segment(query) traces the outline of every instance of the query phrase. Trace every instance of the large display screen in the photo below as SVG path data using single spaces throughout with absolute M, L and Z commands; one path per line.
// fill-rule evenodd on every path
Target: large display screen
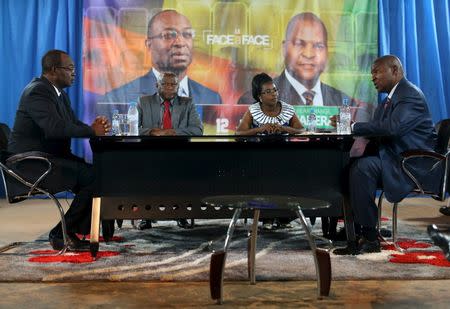
M 137 100 L 139 96 L 153 94 L 156 90 L 155 71 L 171 70 L 188 77 L 185 88 L 195 104 L 204 124 L 204 134 L 213 135 L 234 134 L 237 125 L 250 104 L 256 102 L 251 95 L 251 82 L 254 75 L 264 71 L 275 79 L 280 99 L 293 105 L 302 122 L 306 122 L 309 108 L 301 94 L 301 89 L 315 86 L 316 94 L 313 104 L 319 120 L 318 127 L 327 128 L 329 115 L 336 113 L 344 97 L 352 102 L 353 117 L 361 120 L 369 117 L 377 97 L 371 82 L 370 67 L 378 53 L 377 34 L 377 1 L 369 0 L 295 0 L 252 0 L 230 1 L 197 0 L 150 1 L 138 0 L 84 0 L 83 83 L 84 87 L 85 121 L 89 122 L 97 115 L 102 114 L 110 117 L 114 108 L 126 113 L 129 103 Z M 187 52 L 175 54 L 165 48 L 171 40 L 188 44 Z M 151 18 L 164 10 L 174 10 L 179 19 L 167 14 L 162 18 Z M 311 38 L 315 43 L 308 48 L 301 39 L 302 35 Z M 306 16 L 314 18 L 316 23 L 308 23 L 301 19 Z M 310 60 L 305 64 L 301 58 Z

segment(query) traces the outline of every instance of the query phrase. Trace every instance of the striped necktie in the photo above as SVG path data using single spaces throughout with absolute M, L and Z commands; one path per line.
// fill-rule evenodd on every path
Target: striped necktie
M 308 105 L 313 105 L 313 99 L 315 94 L 314 91 L 310 91 L 309 90 L 305 91 L 302 95 L 305 99 L 305 104 Z

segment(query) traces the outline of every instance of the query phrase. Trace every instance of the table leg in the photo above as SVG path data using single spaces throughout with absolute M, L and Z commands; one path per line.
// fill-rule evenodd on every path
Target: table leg
M 347 239 L 348 243 L 354 243 L 356 240 L 355 230 L 354 223 L 353 215 L 348 196 L 344 196 L 343 201 L 344 224 L 345 226 Z
M 101 198 L 97 197 L 93 198 L 92 211 L 91 223 L 90 240 L 90 249 L 91 255 L 95 260 L 99 247 L 99 238 L 100 220 Z
M 297 213 L 303 228 L 307 236 L 314 260 L 317 280 L 318 293 L 318 297 L 324 296 L 328 296 L 330 288 L 331 282 L 331 265 L 330 256 L 328 251 L 323 249 L 317 248 L 310 230 L 305 217 L 301 209 L 301 206 L 298 206 Z
M 258 209 L 254 209 L 254 214 L 252 227 L 248 240 L 248 272 L 251 285 L 252 284 L 256 284 L 255 267 L 255 259 L 256 251 L 257 235 L 259 218 L 260 214 L 260 210 Z
M 223 278 L 227 251 L 231 241 L 231 238 L 234 232 L 235 226 L 240 215 L 242 210 L 238 207 L 235 211 L 231 221 L 228 228 L 224 246 L 223 250 L 218 251 L 213 253 L 211 257 L 210 268 L 210 290 L 211 298 L 217 301 L 218 305 L 223 303 Z

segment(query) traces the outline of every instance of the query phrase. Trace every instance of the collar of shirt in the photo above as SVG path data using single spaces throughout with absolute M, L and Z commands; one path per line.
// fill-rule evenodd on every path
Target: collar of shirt
M 62 96 L 61 95 L 61 92 L 57 87 L 52 84 L 52 85 L 54 88 L 56 92 L 58 97 Z
M 178 95 L 181 96 L 189 97 L 189 96 L 188 78 L 186 74 L 183 79 L 180 81 L 179 82 Z M 152 71 L 158 81 L 160 79 L 161 73 L 154 68 L 152 68 Z
M 158 96 L 160 100 L 160 104 L 162 109 L 164 108 L 164 103 L 166 100 L 164 100 L 158 93 Z M 166 101 L 169 101 L 170 102 L 170 106 L 172 109 L 173 103 L 174 105 L 175 96 L 173 99 L 169 100 Z
M 388 95 L 388 98 L 391 100 L 394 93 L 399 83 L 397 83 L 391 90 Z
M 310 90 L 314 91 L 315 94 L 313 100 L 313 105 L 316 106 L 323 106 L 323 98 L 321 90 L 321 83 L 320 79 L 318 80 L 312 89 L 308 89 L 302 84 L 298 81 L 285 69 L 284 73 L 286 77 L 289 82 L 294 88 L 301 98 L 303 103 L 305 103 L 305 100 L 302 94 L 306 91 Z M 291 102 L 286 102 L 292 104 L 294 104 Z

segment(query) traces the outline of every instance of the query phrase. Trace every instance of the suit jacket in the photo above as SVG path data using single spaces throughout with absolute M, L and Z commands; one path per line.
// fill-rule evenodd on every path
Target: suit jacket
M 283 71 L 278 77 L 274 78 L 274 84 L 278 87 L 279 100 L 280 100 L 292 105 L 305 105 L 304 100 L 297 92 L 287 79 Z M 323 106 L 338 106 L 342 104 L 344 98 L 348 98 L 349 102 L 353 102 L 351 98 L 342 92 L 326 84 L 321 83 L 321 88 L 323 99 Z M 254 98 L 252 96 L 251 91 L 248 91 L 242 95 L 237 104 L 251 104 L 255 102 Z
M 128 102 L 135 101 L 140 97 L 157 93 L 156 84 L 157 80 L 151 69 L 147 74 L 109 92 L 105 96 L 105 100 L 108 102 Z M 222 102 L 220 95 L 216 92 L 202 85 L 195 81 L 188 79 L 189 94 L 194 105 L 207 104 L 221 104 Z
M 191 98 L 178 96 L 174 98 L 171 114 L 172 126 L 177 135 L 203 135 L 203 127 L 202 123 Z M 139 112 L 139 131 L 140 135 L 148 135 L 149 131 L 154 128 L 161 128 L 161 100 L 159 94 L 155 94 L 150 96 L 143 96 L 139 98 L 137 107 Z
M 356 135 L 381 136 L 378 153 L 381 160 L 382 168 L 382 177 L 383 187 L 387 200 L 391 202 L 398 202 L 402 199 L 413 189 L 414 185 L 407 175 L 403 172 L 401 165 L 401 153 L 407 150 L 415 149 L 434 150 L 436 143 L 436 135 L 426 100 L 421 90 L 404 78 L 399 83 L 391 99 L 391 103 L 384 109 L 384 104 L 380 104 L 376 109 L 373 120 L 369 122 L 358 122 L 353 125 L 353 133 Z M 422 170 L 424 161 L 420 162 L 414 162 L 413 167 L 416 171 Z M 436 179 L 435 185 L 437 185 L 439 179 Z
M 69 98 L 65 92 L 61 90 L 61 95 L 59 98 L 56 91 L 50 82 L 44 76 L 33 79 L 25 88 L 21 96 L 13 128 L 11 134 L 7 150 L 13 153 L 18 153 L 30 151 L 40 151 L 59 156 L 72 157 L 70 147 L 71 137 L 88 137 L 96 135 L 94 130 L 90 127 L 77 119 L 71 107 Z

